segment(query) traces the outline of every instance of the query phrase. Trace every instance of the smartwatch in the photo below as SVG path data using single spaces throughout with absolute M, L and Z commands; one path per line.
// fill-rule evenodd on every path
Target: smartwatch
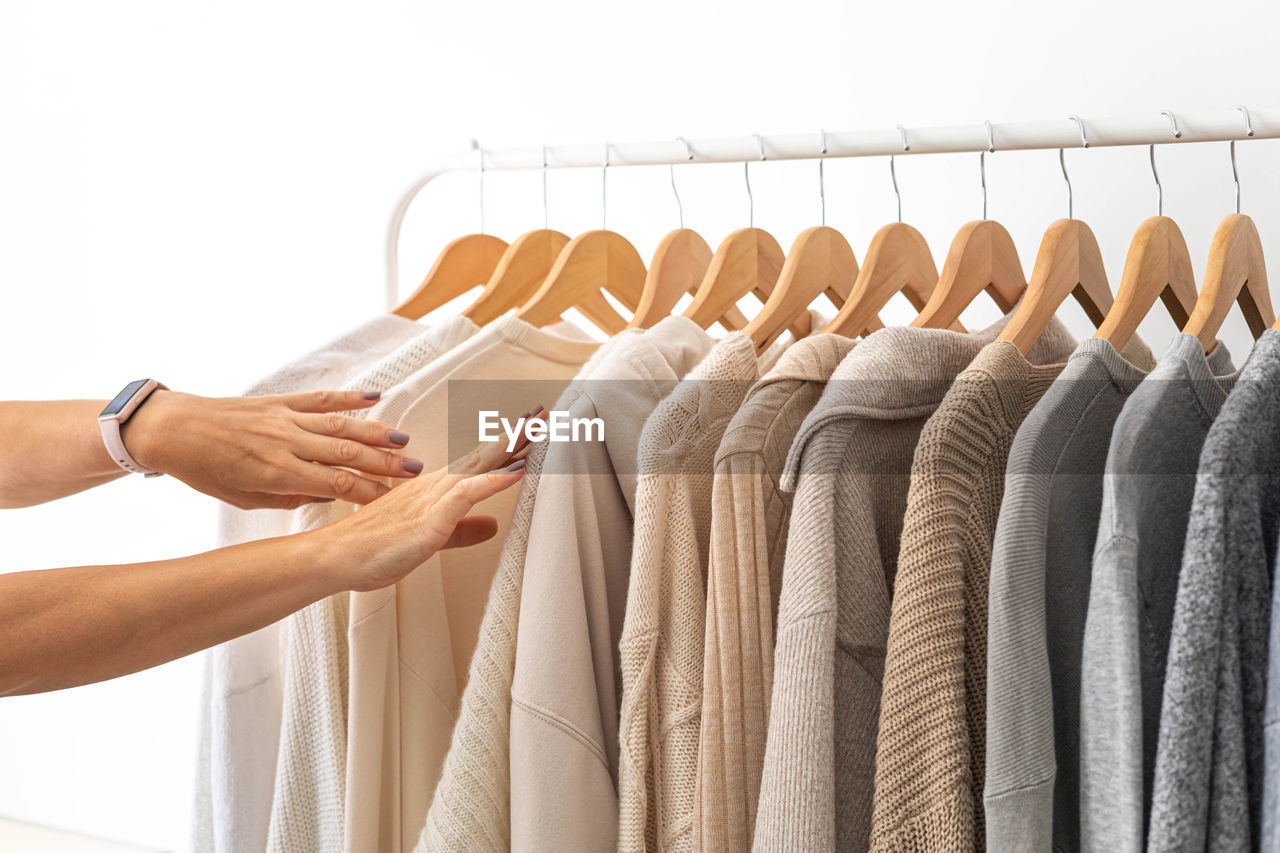
M 147 469 L 137 463 L 125 447 L 119 428 L 156 389 L 167 390 L 166 386 L 153 379 L 141 379 L 128 384 L 112 399 L 99 415 L 98 420 L 104 443 L 113 460 L 121 467 L 130 472 L 143 474 L 148 477 L 160 476 L 162 472 Z

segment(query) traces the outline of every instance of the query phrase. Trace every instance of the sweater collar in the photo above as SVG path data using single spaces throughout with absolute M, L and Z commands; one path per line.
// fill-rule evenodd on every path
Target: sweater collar
M 1227 396 L 1239 376 L 1240 371 L 1233 369 L 1233 362 L 1225 344 L 1219 341 L 1214 349 L 1206 355 L 1198 338 L 1187 333 L 1177 333 L 1149 376 L 1151 381 L 1172 380 L 1185 380 L 1209 419 L 1215 418 Z

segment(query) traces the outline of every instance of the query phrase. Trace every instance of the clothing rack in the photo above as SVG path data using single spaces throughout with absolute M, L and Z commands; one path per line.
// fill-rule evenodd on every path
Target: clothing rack
M 512 171 L 744 162 L 900 155 L 1125 146 L 1280 138 L 1280 107 L 1255 109 L 1234 109 L 1087 119 L 1075 116 L 1060 120 L 978 124 L 855 131 L 820 131 L 808 133 L 627 142 L 603 142 L 599 144 L 485 149 L 478 146 L 440 160 L 403 193 L 393 213 L 388 231 L 386 296 L 389 308 L 397 303 L 399 287 L 399 242 L 404 218 L 413 200 L 427 184 L 446 173 L 457 171 Z

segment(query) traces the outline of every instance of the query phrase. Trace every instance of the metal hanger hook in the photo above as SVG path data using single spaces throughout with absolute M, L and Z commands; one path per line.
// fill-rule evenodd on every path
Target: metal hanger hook
M 484 189 L 485 159 L 485 153 L 483 148 L 476 139 L 471 139 L 471 146 L 477 151 L 479 168 L 478 171 L 479 179 L 478 183 L 479 195 L 479 234 L 485 234 L 485 196 Z
M 1083 119 L 1077 115 L 1072 115 L 1068 118 L 1077 124 L 1081 138 L 1082 148 L 1089 148 L 1089 143 L 1087 137 L 1085 125 Z
M 980 152 L 980 173 L 982 192 L 982 219 L 986 221 L 988 212 L 988 205 L 987 188 L 985 174 L 985 153 L 995 153 L 992 124 L 990 120 L 985 120 L 985 124 L 987 132 L 988 141 L 986 149 Z
M 754 201 L 749 176 L 749 161 L 744 161 L 744 181 L 747 193 L 749 206 L 749 227 L 754 227 Z M 763 161 L 767 159 L 765 153 L 763 139 L 759 133 L 755 132 L 753 135 L 757 142 L 759 150 L 760 160 Z
M 824 159 L 820 157 L 818 161 L 819 188 L 820 192 L 821 218 L 821 223 L 824 227 L 826 223 L 825 198 Z M 820 129 L 821 144 L 820 147 L 820 153 L 824 155 L 828 152 L 825 129 Z
M 604 158 L 602 168 L 602 230 L 607 230 L 607 170 L 610 164 L 610 143 L 606 140 L 604 144 Z
M 1073 219 L 1073 190 L 1069 175 L 1065 163 L 1065 156 L 1063 148 L 1059 148 L 1059 157 L 1060 165 L 1064 179 L 1066 183 L 1068 195 L 1068 219 Z M 1077 115 L 1070 115 L 1069 119 L 1075 122 L 1078 126 L 1081 138 L 1082 147 L 1088 149 L 1089 145 L 1083 120 Z
M 684 228 L 683 208 L 677 187 L 674 175 L 674 164 L 669 166 L 669 171 L 671 187 L 674 195 L 678 210 L 679 223 L 680 229 Z M 682 136 L 678 136 L 676 139 L 684 144 L 687 161 L 692 161 L 694 157 L 691 147 L 687 140 Z
M 902 221 L 902 210 L 901 197 L 898 184 L 896 179 L 895 156 L 890 154 L 889 163 L 892 183 L 897 202 L 897 219 L 900 224 Z M 902 124 L 898 124 L 896 127 L 901 136 L 903 151 L 909 151 L 910 147 L 908 142 L 906 130 Z
M 1236 140 L 1230 140 L 1230 156 L 1233 179 L 1235 187 L 1235 211 L 1238 215 L 1241 211 L 1241 198 L 1240 185 L 1237 168 L 1235 149 L 1235 144 Z M 1254 133 L 1249 112 L 1245 106 L 1241 105 L 1236 108 L 1244 117 L 1247 137 L 1253 137 Z
M 1174 139 L 1180 139 L 1182 135 L 1182 132 L 1178 126 L 1176 117 L 1172 111 L 1168 110 L 1161 111 L 1161 116 L 1168 116 L 1173 132 Z
M 542 198 L 544 213 L 544 230 L 549 227 L 548 203 L 547 180 L 548 164 L 547 147 L 544 143 L 542 146 Z
M 1156 165 L 1155 154 L 1155 144 L 1150 144 L 1149 149 L 1149 159 L 1157 191 L 1157 215 L 1163 216 L 1163 189 Z M 1160 115 L 1168 117 L 1173 133 L 1174 139 L 1181 138 L 1182 133 L 1178 126 L 1176 117 L 1171 110 L 1163 110 Z

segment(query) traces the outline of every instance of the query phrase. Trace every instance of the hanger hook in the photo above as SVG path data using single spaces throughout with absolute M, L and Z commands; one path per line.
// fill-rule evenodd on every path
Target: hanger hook
M 485 234 L 485 198 L 484 189 L 485 159 L 485 153 L 483 148 L 476 139 L 471 139 L 471 146 L 477 151 L 479 167 L 478 171 L 479 177 L 479 233 Z
M 1068 219 L 1073 219 L 1073 190 L 1069 175 L 1065 163 L 1065 156 L 1063 148 L 1059 148 L 1059 157 L 1060 165 L 1067 188 L 1068 196 Z M 1086 149 L 1089 145 L 1083 120 L 1077 115 L 1072 115 L 1068 117 L 1077 124 L 1081 138 L 1082 147 Z
M 1235 144 L 1236 140 L 1230 140 L 1230 155 L 1233 179 L 1235 186 L 1235 211 L 1238 215 L 1241 211 L 1241 201 L 1240 184 L 1238 175 L 1235 151 Z M 1253 137 L 1254 133 L 1249 112 L 1245 106 L 1241 105 L 1236 108 L 1244 117 L 1247 137 Z
M 1072 115 L 1068 118 L 1077 124 L 1081 138 L 1082 148 L 1089 148 L 1089 143 L 1087 137 L 1085 125 L 1083 119 L 1078 115 Z
M 542 198 L 544 213 L 544 230 L 549 227 L 547 181 L 548 162 L 547 147 L 544 143 L 542 146 Z
M 749 226 L 754 228 L 754 201 L 749 176 L 749 161 L 744 161 L 744 178 L 749 204 Z M 759 133 L 755 132 L 753 135 L 757 142 L 759 150 L 759 158 L 761 162 L 767 159 L 765 153 L 763 139 Z
M 607 170 L 610 164 L 610 143 L 606 140 L 604 144 L 604 158 L 602 168 L 602 230 L 607 230 Z
M 1173 132 L 1174 139 L 1180 139 L 1182 135 L 1182 132 L 1178 126 L 1176 117 L 1172 111 L 1168 110 L 1161 111 L 1161 116 L 1168 116 Z
M 1155 156 L 1155 144 L 1150 144 L 1149 149 L 1149 159 L 1157 190 L 1157 215 L 1163 216 L 1163 189 L 1156 165 Z M 1163 110 L 1160 115 L 1168 117 L 1175 139 L 1181 138 L 1182 133 L 1177 124 L 1176 116 L 1169 110 Z
M 902 214 L 901 197 L 896 177 L 896 172 L 894 155 L 890 155 L 889 162 L 892 183 L 897 201 L 897 214 L 898 222 L 902 223 Z M 908 142 L 906 130 L 902 124 L 898 124 L 896 127 L 900 134 L 901 138 L 903 151 L 909 151 L 910 147 Z
M 684 223 L 682 202 L 679 195 L 674 175 L 674 164 L 669 166 L 670 182 L 674 197 L 678 208 L 679 224 L 682 230 L 684 227 Z M 687 140 L 682 135 L 675 138 L 684 144 L 687 161 L 692 161 L 694 157 L 691 147 Z
M 821 223 L 824 227 L 826 223 L 825 206 L 825 190 L 824 167 L 824 158 L 820 157 L 818 161 L 818 167 L 821 213 Z M 825 129 L 820 128 L 821 145 L 820 146 L 820 153 L 824 155 L 828 153 Z
M 988 141 L 986 149 L 980 152 L 980 174 L 983 200 L 982 207 L 982 219 L 986 221 L 988 212 L 987 195 L 987 190 L 985 174 L 985 153 L 995 153 L 995 148 L 993 138 L 993 128 L 990 120 L 985 120 Z

